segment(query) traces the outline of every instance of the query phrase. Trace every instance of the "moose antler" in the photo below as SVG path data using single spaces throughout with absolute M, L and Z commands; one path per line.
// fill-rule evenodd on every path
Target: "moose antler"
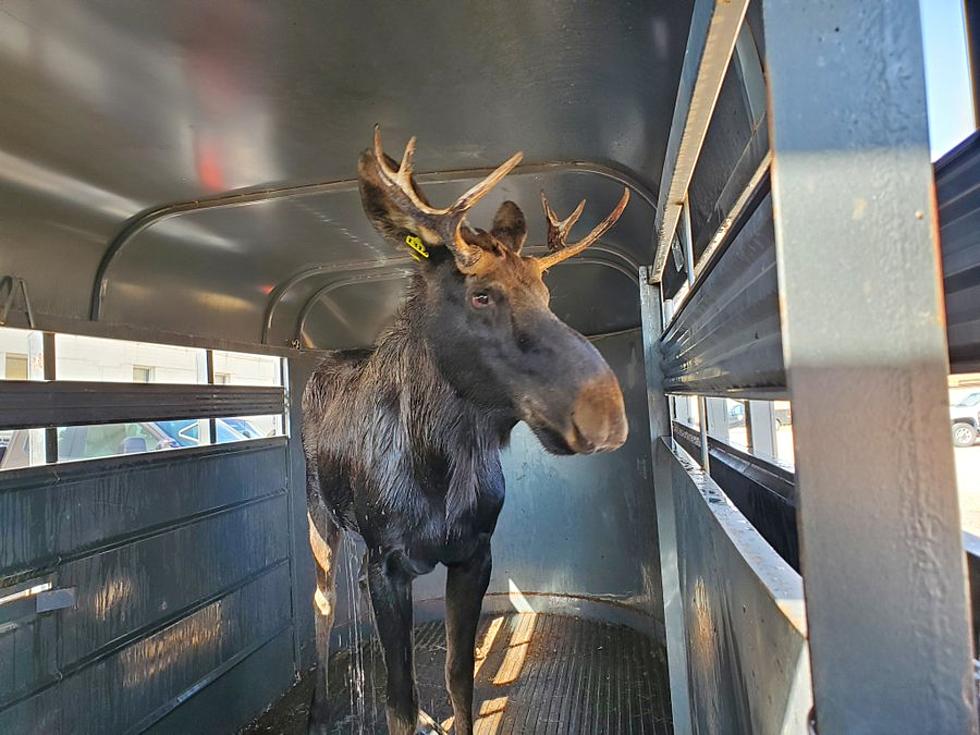
M 586 236 L 575 244 L 568 244 L 566 240 L 572 228 L 584 211 L 586 200 L 582 200 L 573 212 L 565 220 L 560 220 L 551 207 L 544 193 L 541 192 L 542 205 L 548 221 L 547 243 L 550 253 L 537 258 L 540 267 L 545 270 L 580 253 L 594 243 L 617 222 L 629 202 L 630 192 L 627 186 L 616 208 Z
M 523 152 L 517 152 L 484 179 L 469 189 L 450 206 L 442 209 L 433 207 L 424 199 L 416 188 L 412 176 L 416 137 L 412 137 L 407 144 L 399 168 L 392 167 L 393 160 L 384 155 L 381 138 L 380 125 L 376 125 L 374 131 L 374 146 L 373 151 L 382 185 L 389 197 L 421 230 L 418 234 L 432 244 L 441 241 L 454 252 L 460 269 L 466 272 L 472 272 L 483 253 L 482 249 L 466 242 L 462 234 L 462 228 L 467 212 L 474 206 L 513 169 L 519 164 L 523 157 Z

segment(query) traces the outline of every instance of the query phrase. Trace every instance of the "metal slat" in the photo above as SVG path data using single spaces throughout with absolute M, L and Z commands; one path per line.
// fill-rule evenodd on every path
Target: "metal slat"
M 783 364 L 771 199 L 767 184 L 756 196 L 757 205 L 747 207 L 741 223 L 732 228 L 733 239 L 712 267 L 698 281 L 692 294 L 661 340 L 665 392 L 778 399 L 785 395 L 785 377 Z
M 52 383 L 33 381 L 0 381 L 0 429 L 33 428 L 119 423 L 138 420 L 143 421 L 249 416 L 280 414 L 284 412 L 284 390 L 280 387 L 205 385 L 137 384 L 61 381 Z
M 661 182 L 655 227 L 656 248 L 652 273 L 655 280 L 660 280 L 680 217 L 682 207 L 736 42 L 748 4 L 748 0 L 732 0 L 728 3 L 711 0 L 698 0 L 694 9 L 674 110 Z

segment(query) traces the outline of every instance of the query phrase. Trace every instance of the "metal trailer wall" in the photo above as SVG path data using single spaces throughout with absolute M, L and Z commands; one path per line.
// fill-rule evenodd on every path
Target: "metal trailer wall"
M 660 342 L 656 299 L 647 298 L 648 355 L 660 352 L 664 362 L 650 377 L 672 391 L 749 398 L 789 397 L 793 400 L 800 565 L 806 590 L 807 645 L 813 681 L 788 677 L 785 642 L 804 640 L 799 608 L 789 612 L 766 577 L 776 563 L 798 602 L 799 579 L 709 484 L 700 480 L 674 444 L 657 454 L 656 487 L 675 727 L 681 732 L 801 731 L 811 700 L 819 733 L 908 732 L 976 732 L 975 692 L 970 688 L 970 659 L 963 563 L 944 390 L 948 353 L 962 370 L 971 344 L 972 263 L 956 242 L 945 248 L 950 321 L 949 354 L 943 324 L 926 129 L 918 3 L 763 0 L 772 187 L 769 197 L 764 176 L 737 195 L 717 253 L 695 264 L 686 200 L 701 146 L 739 28 L 732 20 L 745 3 L 697 2 L 677 105 L 658 208 L 657 252 L 650 281 L 660 281 L 678 220 L 691 292 Z M 970 199 L 947 199 L 939 212 L 945 230 L 957 222 L 968 232 Z M 764 638 L 758 626 L 741 628 L 736 601 L 749 601 L 740 612 L 752 616 L 769 597 Z M 940 201 L 962 169 L 938 169 Z M 753 542 L 728 554 L 734 529 Z M 652 425 L 654 438 L 670 436 L 663 420 Z M 867 431 L 866 415 L 882 430 Z
M 0 733 L 199 732 L 231 732 L 279 695 L 311 661 L 312 616 L 308 591 L 313 583 L 306 537 L 304 466 L 296 440 L 284 438 L 7 471 L 0 475 L 0 585 L 5 599 L 0 615 Z M 199 390 L 185 396 L 186 386 L 144 386 L 173 416 L 193 409 L 199 416 L 224 415 L 256 403 L 250 392 L 272 406 L 269 389 L 207 387 L 214 399 L 202 403 Z M 88 393 L 105 398 L 103 409 L 93 400 L 80 421 L 134 420 L 147 404 L 132 386 L 86 384 Z M 23 425 L 45 425 L 44 408 L 19 407 L 21 386 L 0 382 L 0 416 Z M 300 359 L 291 365 L 290 384 L 301 386 L 309 364 Z M 298 437 L 298 411 L 292 412 L 291 437 Z M 279 390 L 278 412 L 283 410 L 283 390 Z M 128 414 L 119 401 L 129 400 Z
M 680 447 L 667 439 L 657 445 L 657 505 L 672 509 L 672 518 L 661 519 L 676 524 L 677 589 L 682 617 L 691 733 L 749 733 L 763 735 L 806 732 L 812 700 L 802 579 L 773 550 L 715 484 Z

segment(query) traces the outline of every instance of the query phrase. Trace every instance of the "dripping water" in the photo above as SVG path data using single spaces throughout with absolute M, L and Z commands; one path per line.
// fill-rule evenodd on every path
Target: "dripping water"
M 365 651 L 366 647 L 362 629 L 368 620 L 365 614 L 361 587 L 359 579 L 361 563 L 355 541 L 345 532 L 343 542 L 345 556 L 344 573 L 348 607 L 350 614 L 349 639 L 347 643 L 347 679 L 350 702 L 350 715 L 348 719 L 352 727 L 347 731 L 357 735 L 365 735 L 369 732 L 365 728 L 367 721 Z

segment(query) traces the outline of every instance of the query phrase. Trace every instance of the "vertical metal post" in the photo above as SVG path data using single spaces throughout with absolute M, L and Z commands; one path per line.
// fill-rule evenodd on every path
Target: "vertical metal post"
M 687 282 L 689 286 L 693 286 L 695 279 L 695 260 L 693 252 L 693 239 L 691 222 L 688 202 L 686 198 L 682 208 L 682 231 L 681 238 L 684 251 L 684 256 Z
M 976 733 L 976 723 L 964 562 L 947 410 L 947 362 L 932 173 L 929 152 L 918 0 L 764 0 L 773 151 L 773 194 L 784 357 L 793 405 L 801 559 L 806 598 L 817 727 L 820 735 L 875 733 Z
M 751 454 L 755 454 L 755 444 L 753 436 L 753 428 L 750 404 L 751 403 L 747 400 L 740 401 L 743 408 L 744 423 L 746 439 L 746 450 Z
M 54 381 L 56 377 L 56 342 L 54 333 L 44 331 L 42 339 L 43 371 L 44 381 Z M 58 463 L 58 436 L 56 427 L 49 427 L 44 429 L 45 443 L 45 463 L 50 464 Z
M 651 423 L 651 439 L 655 441 L 661 437 L 671 435 L 670 411 L 667 398 L 663 391 L 661 365 L 659 350 L 659 339 L 662 332 L 662 298 L 659 284 L 650 284 L 647 280 L 648 269 L 642 266 L 639 273 L 641 324 L 643 338 L 650 425 Z
M 686 273 L 688 286 L 692 288 L 695 280 L 695 261 L 693 251 L 693 238 L 688 201 L 686 197 L 681 212 L 682 223 L 682 243 L 684 250 Z M 704 396 L 698 396 L 700 437 L 700 459 L 703 470 L 710 475 L 710 456 L 708 440 L 708 420 L 707 403 Z
M 670 416 L 666 397 L 663 391 L 659 339 L 663 330 L 662 307 L 662 295 L 659 284 L 649 284 L 649 269 L 642 267 L 639 275 L 641 319 L 649 410 L 659 551 L 670 684 L 673 730 L 678 735 L 689 735 L 692 731 L 688 686 L 687 642 L 677 554 L 677 527 L 674 515 L 673 484 L 668 455 L 660 440 L 671 436 Z
M 206 350 L 205 362 L 206 380 L 209 385 L 214 385 L 215 381 L 214 356 L 213 349 Z M 217 443 L 217 430 L 216 419 L 212 417 L 208 419 L 208 444 L 212 445 Z

